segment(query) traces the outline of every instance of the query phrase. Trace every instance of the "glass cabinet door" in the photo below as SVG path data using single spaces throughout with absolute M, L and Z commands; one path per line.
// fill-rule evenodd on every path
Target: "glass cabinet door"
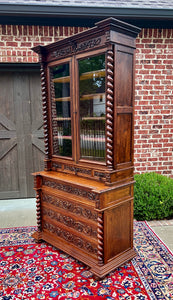
M 105 161 L 105 55 L 104 54 L 82 59 L 78 61 L 79 75 L 79 107 L 80 129 L 80 158 L 92 160 L 97 161 Z
M 53 154 L 56 155 L 63 156 L 72 157 L 72 146 L 71 123 L 71 108 L 70 85 L 70 77 L 69 62 L 64 64 L 58 65 L 50 68 L 51 76 L 51 88 L 52 108 L 52 112 L 53 142 Z

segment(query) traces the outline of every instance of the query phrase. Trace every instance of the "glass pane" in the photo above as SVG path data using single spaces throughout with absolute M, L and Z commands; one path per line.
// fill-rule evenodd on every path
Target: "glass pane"
M 72 148 L 71 125 L 71 107 L 70 102 L 71 104 L 70 91 L 70 81 L 69 64 L 64 64 L 51 68 L 52 90 L 51 88 L 52 96 L 52 103 L 53 125 L 53 154 L 63 156 L 67 156 L 72 157 Z
M 81 158 L 92 160 L 101 161 L 105 161 L 105 55 L 100 55 L 98 56 L 90 57 L 79 61 L 79 94 L 80 102 L 79 100 L 80 120 L 80 154 Z

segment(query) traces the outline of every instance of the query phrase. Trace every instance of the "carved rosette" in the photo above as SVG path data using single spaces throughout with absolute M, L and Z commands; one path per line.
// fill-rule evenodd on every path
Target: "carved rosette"
M 98 247 L 97 253 L 98 261 L 98 265 L 100 265 L 100 266 L 104 264 L 104 247 L 103 238 L 104 240 L 103 235 L 104 235 L 103 228 L 103 214 L 101 213 L 98 214 L 97 223 L 97 231 Z
M 112 170 L 113 168 L 113 107 L 114 97 L 113 93 L 114 69 L 114 61 L 113 54 L 114 54 L 112 50 L 108 50 L 107 55 L 107 80 L 106 99 L 106 130 L 107 134 L 106 155 L 106 163 L 109 169 Z
M 40 194 L 40 190 L 37 190 L 36 195 L 36 211 L 37 221 L 37 225 L 38 229 L 37 230 L 39 234 L 42 230 L 41 221 L 41 201 Z
M 48 104 L 47 100 L 48 94 L 46 83 L 46 70 L 44 64 L 45 63 L 41 63 L 41 88 L 42 94 L 43 112 L 43 118 L 44 132 L 45 150 L 45 160 L 48 161 L 49 159 L 50 152 L 49 145 L 50 145 L 49 140 L 49 133 L 48 116 Z M 48 169 L 46 164 L 45 168 Z

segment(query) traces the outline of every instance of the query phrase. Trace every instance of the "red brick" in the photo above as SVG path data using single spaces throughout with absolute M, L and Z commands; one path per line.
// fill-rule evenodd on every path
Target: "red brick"
M 164 49 L 168 46 L 167 45 L 163 44 L 158 44 L 157 43 L 156 48 L 160 49 Z
M 12 36 L 8 36 L 4 35 L 5 36 L 1 36 L 1 41 L 13 41 L 13 40 Z
M 29 26 L 25 25 L 23 27 L 23 35 L 26 35 L 27 37 L 28 33 L 28 27 Z
M 7 25 L 7 35 L 12 35 L 13 34 L 12 31 L 12 26 L 11 25 Z
M 22 25 L 18 25 L 18 31 L 20 36 L 24 35 L 23 34 L 23 26 Z
M 6 42 L 6 46 L 9 47 L 17 47 L 19 45 L 15 42 Z
M 47 37 L 49 34 L 49 30 L 48 26 L 44 26 L 43 28 L 44 32 L 44 36 Z
M 159 38 L 155 39 L 153 39 L 153 43 L 158 44 L 156 43 L 161 43 L 161 44 L 165 41 L 163 39 Z
M 150 167 L 150 166 L 146 169 L 149 171 L 156 171 L 155 168 L 156 167 Z
M 158 158 L 156 157 L 150 158 L 152 157 L 148 158 L 148 161 L 155 162 L 153 161 L 158 161 Z
M 25 47 L 30 48 L 32 47 L 32 44 L 29 42 L 22 42 L 21 45 L 21 47 Z
M 63 36 L 63 28 L 65 27 L 61 26 L 59 28 L 59 35 L 62 36 Z
M 67 36 L 69 35 L 68 27 L 64 27 L 64 35 Z
M 52 37 L 42 37 L 41 36 L 40 41 L 46 43 L 51 43 L 52 41 Z
M 155 48 L 156 46 L 156 45 L 152 43 L 153 44 L 145 44 L 145 48 Z
M 44 35 L 43 30 L 43 26 L 38 26 L 38 34 L 39 36 L 43 36 Z
M 39 31 L 38 25 L 37 27 L 35 24 L 34 29 L 34 36 L 37 36 Z
M 6 35 L 7 33 L 7 25 L 2 25 L 2 35 Z
M 28 26 L 28 33 L 30 36 L 34 36 L 33 35 L 34 26 Z
M 149 49 L 142 49 L 141 52 L 141 53 L 146 54 L 147 53 L 151 53 L 151 50 Z M 143 47 L 145 46 L 141 47 L 140 48 L 145 48 Z

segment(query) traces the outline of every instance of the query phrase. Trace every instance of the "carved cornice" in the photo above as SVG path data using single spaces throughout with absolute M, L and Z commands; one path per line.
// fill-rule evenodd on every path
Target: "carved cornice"
M 72 55 L 76 54 L 89 49 L 93 49 L 100 45 L 102 41 L 101 37 L 96 37 L 96 38 L 88 40 L 87 40 L 83 42 L 78 43 L 74 41 L 69 44 L 69 46 L 53 51 L 50 55 L 50 59 L 57 59 L 65 56 Z

